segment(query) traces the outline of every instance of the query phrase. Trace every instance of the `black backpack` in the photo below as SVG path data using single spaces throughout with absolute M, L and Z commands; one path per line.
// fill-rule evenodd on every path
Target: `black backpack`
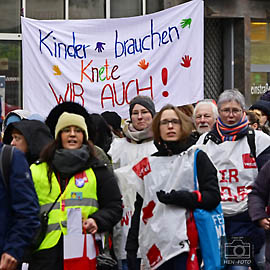
M 31 258 L 31 256 L 34 250 L 37 249 L 45 237 L 47 231 L 48 223 L 48 215 L 56 203 L 61 194 L 62 193 L 60 193 L 57 198 L 48 211 L 46 211 L 40 214 L 39 218 L 40 218 L 41 225 L 37 230 L 28 248 L 26 248 L 23 259 L 24 262 L 29 262 Z M 9 192 L 9 177 L 12 158 L 15 147 L 8 145 L 3 144 L 2 150 L 0 154 L 0 166 L 1 174 L 3 181 L 4 185 Z
M 8 145 L 3 144 L 2 150 L 0 154 L 0 169 L 3 182 L 7 190 L 9 190 L 9 176 L 11 164 L 13 154 L 15 147 Z

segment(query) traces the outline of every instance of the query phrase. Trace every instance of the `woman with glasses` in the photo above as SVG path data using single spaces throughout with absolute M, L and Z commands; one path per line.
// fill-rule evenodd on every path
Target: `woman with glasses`
M 257 269 L 255 265 L 255 259 L 258 265 L 263 265 L 263 258 L 260 257 L 260 251 L 264 244 L 264 232 L 253 224 L 248 214 L 248 194 L 250 193 L 259 169 L 261 168 L 265 161 L 269 159 L 270 149 L 270 137 L 264 133 L 256 130 L 252 133 L 248 126 L 248 120 L 245 111 L 245 100 L 243 95 L 236 89 L 225 90 L 220 96 L 217 103 L 219 115 L 218 119 L 213 129 L 207 134 L 202 135 L 196 144 L 206 144 L 205 150 L 220 172 L 219 179 L 223 211 L 225 218 L 225 227 L 227 239 L 232 248 L 225 251 L 225 258 L 242 259 L 250 259 L 252 269 Z M 234 244 L 237 245 L 236 236 L 244 239 L 242 243 L 243 248 L 248 245 L 254 249 L 255 258 L 250 251 L 230 254 L 231 250 L 234 250 Z M 233 266 L 232 269 L 248 269 L 248 261 L 245 266 Z M 248 237 L 250 242 L 246 242 Z
M 194 192 L 193 168 L 195 147 L 191 147 L 192 143 L 190 136 L 193 127 L 192 119 L 180 111 L 177 107 L 170 105 L 165 105 L 155 117 L 152 124 L 155 144 L 158 150 L 153 156 L 143 159 L 133 167 L 130 173 L 130 183 L 135 185 L 138 193 L 131 227 L 129 231 L 126 249 L 128 254 L 129 270 L 135 269 L 134 264 L 138 247 L 140 247 L 142 256 L 147 269 L 156 269 L 185 270 L 188 258 L 189 247 L 186 224 L 189 210 L 197 208 L 209 209 L 214 209 L 220 201 L 220 194 L 218 185 L 217 172 L 211 161 L 203 151 L 199 151 L 196 159 L 198 176 L 199 192 Z

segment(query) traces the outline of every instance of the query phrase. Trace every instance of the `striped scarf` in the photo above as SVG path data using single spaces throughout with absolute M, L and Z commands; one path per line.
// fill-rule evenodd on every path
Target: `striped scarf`
M 235 141 L 238 135 L 244 134 L 247 131 L 248 127 L 248 120 L 245 112 L 244 112 L 242 117 L 238 123 L 232 126 L 225 125 L 221 120 L 219 116 L 216 123 L 216 127 L 217 131 L 221 138 L 223 142 L 226 141 Z

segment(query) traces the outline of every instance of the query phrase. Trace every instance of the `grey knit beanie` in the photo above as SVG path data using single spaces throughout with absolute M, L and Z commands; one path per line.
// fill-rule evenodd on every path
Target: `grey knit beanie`
M 129 112 L 130 116 L 131 117 L 133 109 L 136 104 L 139 104 L 146 108 L 151 114 L 153 118 L 156 112 L 155 110 L 155 106 L 151 98 L 147 96 L 137 95 L 139 96 L 134 97 L 130 102 Z

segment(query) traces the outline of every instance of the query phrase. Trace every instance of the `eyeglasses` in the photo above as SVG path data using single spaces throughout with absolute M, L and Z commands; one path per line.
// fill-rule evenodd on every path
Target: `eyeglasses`
M 171 120 L 165 119 L 160 121 L 160 125 L 168 125 L 170 123 L 173 125 L 180 125 L 180 120 L 178 119 L 173 119 Z
M 227 108 L 225 109 L 221 109 L 220 112 L 226 116 L 230 115 L 232 113 L 234 116 L 237 115 L 243 111 L 240 109 L 235 109 L 237 108 L 231 109 Z

